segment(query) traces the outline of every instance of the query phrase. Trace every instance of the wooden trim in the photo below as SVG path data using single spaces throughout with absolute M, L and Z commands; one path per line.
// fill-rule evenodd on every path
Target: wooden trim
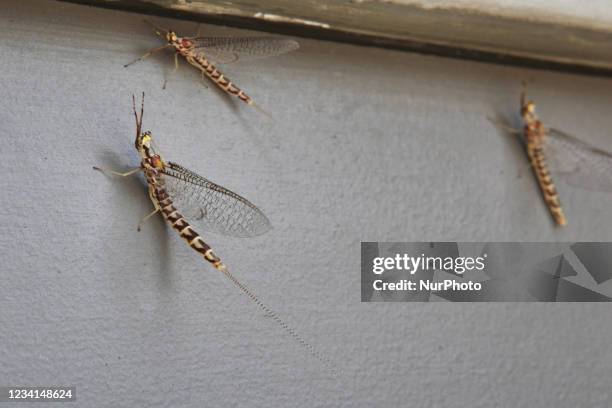
M 435 8 L 429 9 L 402 0 L 264 0 L 258 1 L 238 0 L 230 3 L 222 0 L 59 0 L 70 2 L 125 10 L 167 17 L 171 17 L 310 38 L 375 46 L 489 62 L 612 77 L 612 30 L 588 21 L 563 22 L 559 19 L 553 19 L 489 14 L 472 10 Z

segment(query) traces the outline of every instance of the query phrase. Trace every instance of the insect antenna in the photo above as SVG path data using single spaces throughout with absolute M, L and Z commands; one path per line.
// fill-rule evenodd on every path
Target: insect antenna
M 161 28 L 157 26 L 148 20 L 144 18 L 143 22 L 151 26 L 155 31 L 157 35 L 165 39 L 165 35 L 171 31 L 168 29 Z
M 137 141 L 142 132 L 142 121 L 144 110 L 144 98 L 145 94 L 146 93 L 142 92 L 140 115 L 140 117 L 138 114 L 136 108 L 135 98 L 134 94 L 132 95 L 133 103 L 133 109 L 136 125 L 136 139 Z

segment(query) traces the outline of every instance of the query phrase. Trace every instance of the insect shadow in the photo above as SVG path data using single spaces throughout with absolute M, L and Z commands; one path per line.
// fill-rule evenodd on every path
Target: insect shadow
M 147 240 L 146 245 L 153 243 L 155 257 L 152 263 L 157 268 L 158 282 L 159 286 L 170 290 L 173 286 L 173 280 L 168 268 L 169 250 L 168 241 L 169 237 L 168 230 L 162 217 L 153 217 L 142 226 L 141 231 L 137 230 L 139 219 L 135 219 L 131 222 L 115 222 L 122 231 L 137 240 L 146 241 L 139 234 L 145 234 L 156 238 Z M 136 202 L 142 210 L 142 216 L 146 215 L 151 205 L 148 194 L 143 194 L 143 189 L 146 193 L 146 184 L 141 175 L 134 177 L 115 177 L 101 173 L 105 177 L 111 182 L 116 189 L 116 194 L 113 200 L 119 201 L 122 207 L 134 206 Z M 105 150 L 97 154 L 96 161 L 103 167 L 117 169 L 129 168 L 129 164 L 113 150 Z
M 526 146 L 522 132 L 522 125 L 517 121 L 509 121 L 507 117 L 499 113 L 486 118 L 495 126 L 499 133 L 507 139 L 513 153 L 516 157 L 517 162 L 522 164 L 517 169 L 516 177 L 520 179 L 524 173 L 528 173 L 531 169 L 531 165 L 525 157 L 525 150 Z

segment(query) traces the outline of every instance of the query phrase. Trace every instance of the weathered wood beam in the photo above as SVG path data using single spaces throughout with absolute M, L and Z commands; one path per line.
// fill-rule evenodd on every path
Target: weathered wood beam
M 612 29 L 585 19 L 565 20 L 544 15 L 532 15 L 517 13 L 512 15 L 457 8 L 426 8 L 408 0 L 239 0 L 232 1 L 210 0 L 59 0 L 204 22 L 327 40 L 393 48 L 445 56 L 465 58 L 498 63 L 605 76 L 612 76 Z

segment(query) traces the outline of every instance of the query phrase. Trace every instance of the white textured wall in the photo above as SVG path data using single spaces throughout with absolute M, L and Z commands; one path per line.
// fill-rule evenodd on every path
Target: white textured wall
M 359 243 L 363 240 L 434 240 L 497 241 L 611 240 L 612 234 L 612 196 L 560 187 L 570 225 L 561 231 L 552 225 L 517 143 L 504 137 L 487 122 L 486 115 L 516 112 L 521 80 L 531 80 L 530 91 L 546 121 L 608 150 L 612 142 L 612 84 L 610 80 L 533 71 L 323 42 L 303 41 L 301 51 L 278 59 L 232 66 L 227 73 L 277 118 L 273 123 L 251 108 L 229 104 L 215 91 L 201 86 L 198 74 L 184 64 L 162 91 L 163 74 L 173 68 L 168 54 L 126 69 L 121 65 L 158 42 L 138 15 L 51 2 L 5 1 L 0 7 L 0 108 L 1 166 L 0 385 L 77 385 L 78 402 L 73 406 L 203 406 L 490 407 L 495 406 L 564 407 L 609 405 L 612 364 L 610 312 L 608 304 L 360 304 Z M 138 163 L 132 146 L 134 133 L 130 96 L 146 90 L 145 128 L 152 130 L 166 158 L 180 163 L 249 197 L 266 211 L 276 228 L 266 235 L 249 241 L 209 235 L 207 239 L 232 269 L 318 349 L 337 360 L 343 374 L 334 379 L 218 273 L 211 269 L 157 218 L 136 233 L 136 223 L 151 207 L 140 179 L 113 180 L 91 170 L 93 164 L 125 169 Z M 185 33 L 196 31 L 193 23 L 155 20 Z M 206 27 L 210 32 L 233 34 L 237 31 Z

